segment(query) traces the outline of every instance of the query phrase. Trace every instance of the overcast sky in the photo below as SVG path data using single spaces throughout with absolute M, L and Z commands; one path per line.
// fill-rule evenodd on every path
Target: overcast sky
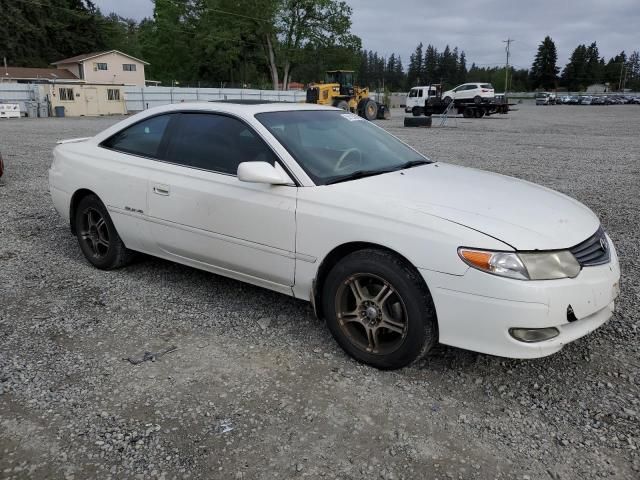
M 353 32 L 362 38 L 364 48 L 376 51 L 386 56 L 394 52 L 400 54 L 406 67 L 409 56 L 419 42 L 430 43 L 442 50 L 446 44 L 457 46 L 466 53 L 468 63 L 475 62 L 480 65 L 503 65 L 505 60 L 504 40 L 511 38 L 516 40 L 511 45 L 511 64 L 521 68 L 529 68 L 539 44 L 546 35 L 550 35 L 557 45 L 560 67 L 564 66 L 571 52 L 579 44 L 597 41 L 601 56 L 608 58 L 622 51 L 640 50 L 640 0 L 537 0 L 533 1 L 509 0 L 346 0 L 353 8 Z M 122 16 L 139 19 L 152 15 L 153 5 L 151 0 L 93 0 L 105 14 L 114 11 Z

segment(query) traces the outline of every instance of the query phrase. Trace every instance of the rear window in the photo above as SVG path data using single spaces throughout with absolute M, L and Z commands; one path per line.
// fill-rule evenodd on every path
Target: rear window
M 491 84 L 481 84 L 480 87 L 486 89 L 494 89 L 493 85 Z

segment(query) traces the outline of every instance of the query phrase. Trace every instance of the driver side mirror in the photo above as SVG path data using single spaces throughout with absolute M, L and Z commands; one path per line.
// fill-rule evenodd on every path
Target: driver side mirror
M 262 161 L 255 161 L 251 162 L 243 162 L 238 165 L 237 176 L 239 180 L 244 182 L 259 183 L 274 185 L 287 185 L 292 183 L 290 179 L 270 163 Z

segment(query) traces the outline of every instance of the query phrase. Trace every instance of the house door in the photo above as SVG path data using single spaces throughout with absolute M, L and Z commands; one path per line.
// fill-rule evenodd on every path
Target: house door
M 97 89 L 95 88 L 87 88 L 84 89 L 86 105 L 86 115 L 91 116 L 98 116 L 99 114 L 98 102 Z

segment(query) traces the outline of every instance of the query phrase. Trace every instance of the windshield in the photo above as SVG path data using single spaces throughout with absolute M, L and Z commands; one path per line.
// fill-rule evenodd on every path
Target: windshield
M 269 130 L 288 151 L 306 172 L 316 185 L 323 185 L 351 177 L 355 174 L 366 172 L 369 176 L 372 172 L 381 173 L 405 167 L 412 162 L 422 163 L 429 160 L 372 123 L 354 114 L 337 111 L 282 111 L 256 114 L 256 118 Z
M 348 72 L 337 71 L 333 72 L 326 72 L 326 83 L 337 83 L 343 86 L 353 86 L 353 72 Z

